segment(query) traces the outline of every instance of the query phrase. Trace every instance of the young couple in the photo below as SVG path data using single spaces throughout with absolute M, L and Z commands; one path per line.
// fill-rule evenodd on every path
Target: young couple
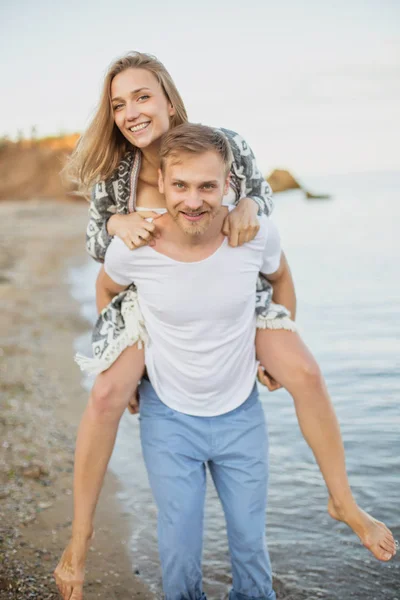
M 320 370 L 294 328 L 295 296 L 291 275 L 274 222 L 267 218 L 272 208 L 270 190 L 255 165 L 253 154 L 241 137 L 229 131 L 188 124 L 185 108 L 171 77 L 160 62 L 147 54 L 132 53 L 114 63 L 108 72 L 97 114 L 74 154 L 70 165 L 84 188 L 94 185 L 88 230 L 88 250 L 95 259 L 105 262 L 97 281 L 97 304 L 100 314 L 94 341 L 95 361 L 86 365 L 98 373 L 79 428 L 76 448 L 74 482 L 74 512 L 72 536 L 54 573 L 63 600 L 82 600 L 84 568 L 93 527 L 93 517 L 121 415 L 130 404 L 131 413 L 137 410 L 136 391 L 139 381 L 141 442 L 150 483 L 158 509 L 158 529 L 164 593 L 167 600 L 204 599 L 201 574 L 202 531 L 206 464 L 210 470 L 225 512 L 233 576 L 232 600 L 275 599 L 265 535 L 268 469 L 268 440 L 266 426 L 255 383 L 258 358 L 260 380 L 272 390 L 283 385 L 292 395 L 302 433 L 314 454 L 327 485 L 329 515 L 348 524 L 377 559 L 387 562 L 396 552 L 391 530 L 358 507 L 349 485 L 339 426 Z

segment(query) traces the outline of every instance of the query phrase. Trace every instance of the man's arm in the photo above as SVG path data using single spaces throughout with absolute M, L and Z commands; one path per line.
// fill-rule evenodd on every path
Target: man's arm
M 273 301 L 286 307 L 291 313 L 291 317 L 294 321 L 296 314 L 296 298 L 294 284 L 290 269 L 284 252 L 282 250 L 281 254 L 280 263 L 278 268 L 275 272 L 268 274 L 260 273 L 273 285 Z
M 99 314 L 111 301 L 115 296 L 129 287 L 118 284 L 112 280 L 102 267 L 99 272 L 96 282 L 96 301 L 97 309 Z

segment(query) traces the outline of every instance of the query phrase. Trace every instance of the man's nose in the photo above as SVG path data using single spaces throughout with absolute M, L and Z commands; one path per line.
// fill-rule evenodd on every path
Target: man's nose
M 189 191 L 185 199 L 185 206 L 191 210 L 195 210 L 199 209 L 202 205 L 203 201 L 200 194 L 197 190 L 191 190 L 193 191 Z

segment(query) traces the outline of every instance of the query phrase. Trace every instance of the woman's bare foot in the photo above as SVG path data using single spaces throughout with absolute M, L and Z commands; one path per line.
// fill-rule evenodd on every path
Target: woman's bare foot
M 60 560 L 54 572 L 55 581 L 63 600 L 83 600 L 83 587 L 85 572 L 85 565 L 89 544 L 94 535 L 93 533 L 90 537 L 85 536 L 79 537 L 73 537 L 68 544 L 62 555 Z
M 344 522 L 354 531 L 361 541 L 364 546 L 378 559 L 382 561 L 389 561 L 396 553 L 396 544 L 392 533 L 384 523 L 377 520 L 363 510 L 359 508 L 355 501 L 350 502 L 348 507 L 338 507 L 330 496 L 328 503 L 328 512 L 332 518 Z

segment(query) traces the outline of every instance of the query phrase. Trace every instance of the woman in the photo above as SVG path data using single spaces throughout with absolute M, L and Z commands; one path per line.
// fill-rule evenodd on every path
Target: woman
M 185 108 L 173 81 L 161 63 L 149 55 L 133 52 L 112 65 L 106 77 L 100 106 L 89 129 L 83 136 L 72 160 L 80 183 L 87 187 L 96 182 L 92 198 L 88 231 L 88 249 L 94 258 L 102 260 L 112 236 L 118 235 L 132 250 L 153 240 L 157 233 L 157 209 L 166 206 L 157 186 L 159 138 L 169 129 L 187 120 Z M 131 296 L 115 299 L 114 305 L 104 310 L 110 299 L 97 296 L 97 305 L 100 313 L 99 357 L 94 369 L 106 367 L 97 377 L 79 428 L 76 449 L 74 485 L 74 515 L 71 539 L 55 571 L 56 582 L 64 598 L 81 598 L 85 563 L 89 542 L 93 532 L 93 517 L 104 476 L 114 443 L 119 420 L 130 400 L 142 375 L 144 363 L 142 350 L 137 343 L 145 335 L 137 318 L 134 291 Z M 269 388 L 285 387 L 293 397 L 302 433 L 315 455 L 329 492 L 328 511 L 333 518 L 347 523 L 376 558 L 387 561 L 396 553 L 392 534 L 386 526 L 360 509 L 355 502 L 347 479 L 343 446 L 337 421 L 323 378 L 315 361 L 292 326 L 286 310 L 270 306 L 270 291 L 265 285 L 257 296 L 257 311 L 261 317 L 256 342 L 257 356 L 269 375 L 261 375 Z M 224 130 L 232 148 L 235 160 L 231 175 L 232 190 L 228 200 L 238 203 L 223 226 L 233 246 L 254 238 L 258 228 L 256 216 L 260 205 L 268 215 L 272 207 L 268 188 L 253 163 L 253 154 L 237 134 Z M 114 341 L 112 351 L 107 354 L 106 338 Z M 142 218 L 149 215 L 155 220 L 151 223 Z M 152 211 L 143 214 L 134 208 Z M 123 318 L 125 300 L 128 307 Z

